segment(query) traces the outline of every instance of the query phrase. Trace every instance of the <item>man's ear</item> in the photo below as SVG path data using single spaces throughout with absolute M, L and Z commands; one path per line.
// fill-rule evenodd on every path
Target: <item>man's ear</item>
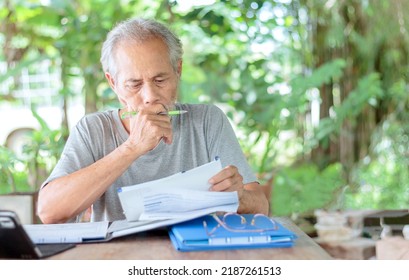
M 177 73 L 179 77 L 179 79 L 181 78 L 182 70 L 182 66 L 183 62 L 181 59 L 178 63 L 177 69 Z
M 113 77 L 109 72 L 105 72 L 105 76 L 110 86 L 114 92 L 116 92 L 116 88 L 115 88 L 116 86 L 115 81 Z
M 112 89 L 116 94 L 120 103 L 124 106 L 126 106 L 126 104 L 125 100 L 124 100 L 117 94 L 116 89 L 116 85 L 115 80 L 112 75 L 108 72 L 105 72 L 105 76 L 109 84 Z

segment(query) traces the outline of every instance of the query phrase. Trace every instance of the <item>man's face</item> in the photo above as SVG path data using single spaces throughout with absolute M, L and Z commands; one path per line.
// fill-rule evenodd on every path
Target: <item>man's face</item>
M 159 39 L 154 38 L 140 44 L 130 41 L 121 42 L 116 49 L 114 60 L 116 64 L 117 73 L 115 78 L 108 73 L 105 74 L 111 86 L 117 95 L 121 103 L 129 110 L 135 111 L 148 108 L 153 105 L 161 104 L 164 108 L 169 109 L 173 108 L 177 95 L 177 91 L 181 68 L 181 63 L 176 73 L 171 64 L 166 45 Z

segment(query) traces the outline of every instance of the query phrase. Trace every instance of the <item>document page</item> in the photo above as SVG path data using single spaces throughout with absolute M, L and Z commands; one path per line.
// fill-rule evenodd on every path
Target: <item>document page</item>
M 232 212 L 237 210 L 239 202 L 237 192 L 213 192 L 209 191 L 210 185 L 207 181 L 222 169 L 220 158 L 211 162 L 185 172 L 178 173 L 165 178 L 136 185 L 121 188 L 118 193 L 127 221 L 149 220 L 178 219 L 189 215 L 196 216 L 201 213 L 204 215 L 218 211 Z
M 23 225 L 30 238 L 33 242 L 37 244 L 48 243 L 81 243 L 85 241 L 92 240 L 101 240 L 106 238 L 109 221 L 104 221 L 102 222 L 80 223 L 50 224 L 35 224 Z

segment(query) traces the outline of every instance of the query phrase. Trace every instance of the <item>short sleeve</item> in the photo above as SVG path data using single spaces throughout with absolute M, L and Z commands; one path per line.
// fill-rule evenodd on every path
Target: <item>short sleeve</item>
M 245 157 L 232 127 L 227 117 L 221 109 L 213 105 L 210 105 L 206 115 L 205 122 L 207 142 L 209 154 L 213 157 L 219 156 L 223 166 L 232 165 L 236 166 L 243 177 L 243 182 L 246 183 L 256 182 L 257 178 L 248 163 Z

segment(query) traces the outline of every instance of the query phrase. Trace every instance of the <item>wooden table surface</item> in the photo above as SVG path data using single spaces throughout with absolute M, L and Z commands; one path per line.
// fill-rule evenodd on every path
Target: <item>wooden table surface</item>
M 243 259 L 247 260 L 254 259 L 267 260 L 265 259 L 288 260 L 301 260 L 305 259 L 320 260 L 331 259 L 331 256 L 287 218 L 276 218 L 280 223 L 295 233 L 299 237 L 292 248 L 243 249 L 239 250 L 204 251 L 196 252 L 179 252 L 173 247 L 166 230 L 153 230 L 140 234 L 136 234 L 111 240 L 111 241 L 103 243 L 79 244 L 74 248 L 49 258 L 50 259 L 81 260 L 102 260 L 106 259 L 115 260 L 125 260 L 129 259 L 136 260 L 147 260 L 151 259 L 160 260 L 168 259 L 179 260 L 187 259 L 192 260 L 206 259 L 211 260 L 232 259 L 236 260 Z

